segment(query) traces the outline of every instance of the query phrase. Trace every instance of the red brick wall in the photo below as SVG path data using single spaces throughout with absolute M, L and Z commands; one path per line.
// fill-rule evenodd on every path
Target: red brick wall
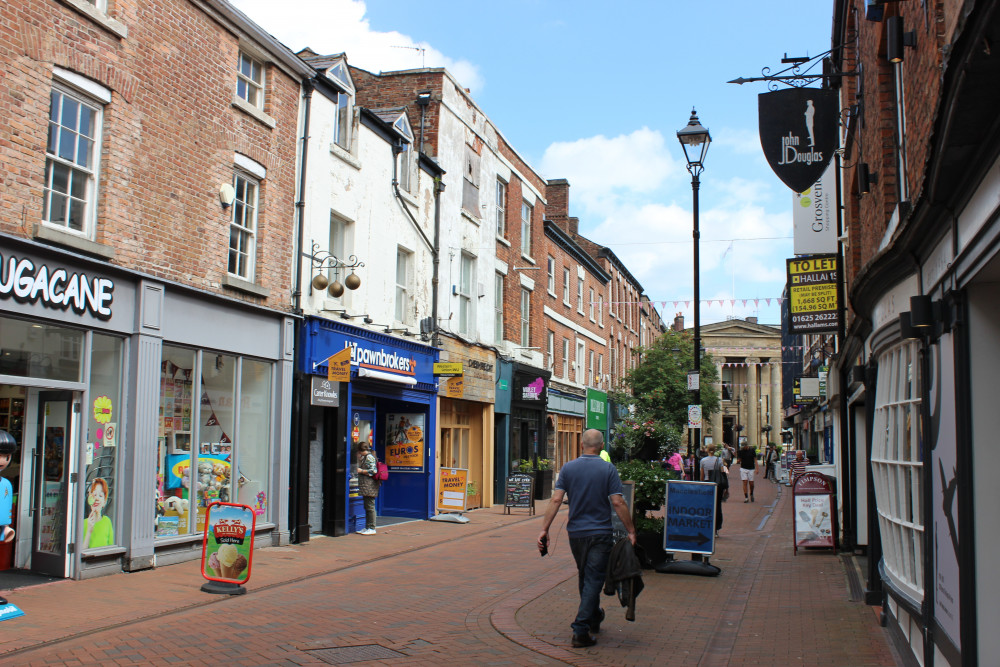
M 96 241 L 115 249 L 112 263 L 180 283 L 277 308 L 289 308 L 290 302 L 299 85 L 274 67 L 268 67 L 265 112 L 277 121 L 273 130 L 233 106 L 239 38 L 186 0 L 118 1 L 114 16 L 128 28 L 127 38 L 120 39 L 69 7 L 47 0 L 13 0 L 5 5 L 0 23 L 0 112 L 10 123 L 0 136 L 0 161 L 5 165 L 4 186 L 0 192 L 0 230 L 27 237 L 41 217 L 48 112 L 53 65 L 72 71 L 112 89 L 112 100 L 104 111 L 96 233 Z M 219 185 L 232 182 L 235 151 L 243 153 L 268 168 L 260 191 L 255 282 L 271 291 L 265 300 L 219 287 L 227 271 L 230 213 L 219 205 Z

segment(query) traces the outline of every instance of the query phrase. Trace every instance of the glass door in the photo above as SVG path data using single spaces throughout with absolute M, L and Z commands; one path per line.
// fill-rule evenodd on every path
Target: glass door
M 43 392 L 38 393 L 36 445 L 33 452 L 34 460 L 34 490 L 32 499 L 33 529 L 31 566 L 33 571 L 59 577 L 66 576 L 67 534 L 73 394 L 65 391 Z

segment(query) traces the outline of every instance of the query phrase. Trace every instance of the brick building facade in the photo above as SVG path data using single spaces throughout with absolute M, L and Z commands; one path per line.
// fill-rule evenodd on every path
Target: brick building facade
M 0 108 L 8 120 L 0 145 L 4 184 L 0 191 L 0 250 L 3 260 L 0 318 L 4 362 L 0 366 L 0 425 L 14 432 L 20 446 L 13 475 L 23 501 L 16 510 L 17 538 L 8 562 L 55 576 L 84 577 L 196 558 L 209 501 L 222 499 L 256 506 L 260 543 L 288 541 L 286 505 L 289 412 L 282 398 L 291 378 L 291 268 L 295 254 L 294 205 L 300 79 L 310 70 L 287 50 L 226 3 L 175 0 L 105 2 L 14 0 L 0 10 Z M 37 502 L 43 509 L 41 521 L 33 523 L 27 510 Z

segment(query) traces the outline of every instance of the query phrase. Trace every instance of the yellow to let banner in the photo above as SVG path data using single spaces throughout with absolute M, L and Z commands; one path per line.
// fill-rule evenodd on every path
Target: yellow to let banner
M 836 310 L 838 306 L 837 301 L 837 285 L 833 283 L 822 283 L 800 286 L 792 285 L 790 290 L 791 306 L 791 312 L 796 313 L 823 312 Z
M 440 471 L 437 509 L 444 511 L 462 511 L 466 509 L 468 471 L 464 469 L 456 469 L 442 468 Z
M 348 347 L 328 358 L 328 380 L 332 382 L 350 382 L 351 351 Z

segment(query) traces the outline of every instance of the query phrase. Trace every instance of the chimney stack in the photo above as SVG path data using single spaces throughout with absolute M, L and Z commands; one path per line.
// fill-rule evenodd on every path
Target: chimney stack
M 684 317 L 682 313 L 678 312 L 675 317 L 672 329 L 677 332 L 684 332 Z

